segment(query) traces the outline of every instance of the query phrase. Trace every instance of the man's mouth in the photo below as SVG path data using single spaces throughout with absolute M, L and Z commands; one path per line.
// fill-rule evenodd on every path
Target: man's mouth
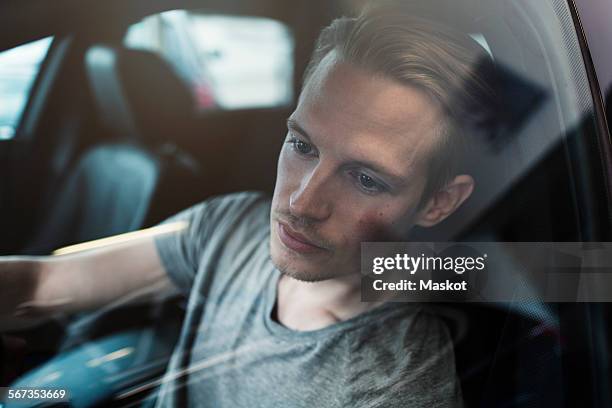
M 292 250 L 301 253 L 311 253 L 325 250 L 325 248 L 319 246 L 311 240 L 302 234 L 299 233 L 283 222 L 278 222 L 278 235 L 283 245 Z

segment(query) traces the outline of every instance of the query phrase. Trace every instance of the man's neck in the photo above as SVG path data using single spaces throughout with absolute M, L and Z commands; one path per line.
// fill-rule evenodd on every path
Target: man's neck
M 360 283 L 361 275 L 356 274 L 317 282 L 303 282 L 282 274 L 278 282 L 276 305 L 276 317 L 280 323 L 291 329 L 302 331 L 317 330 L 354 317 L 382 303 L 382 301 L 369 303 L 361 302 Z

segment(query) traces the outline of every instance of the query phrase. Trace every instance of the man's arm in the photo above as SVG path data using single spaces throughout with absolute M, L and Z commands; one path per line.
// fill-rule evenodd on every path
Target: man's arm
M 43 257 L 0 257 L 0 330 L 15 329 L 29 326 L 50 317 L 56 313 L 67 313 L 94 309 L 112 302 L 125 303 L 130 302 L 163 292 L 170 292 L 175 289 L 167 275 L 157 251 L 153 235 L 131 239 L 120 244 L 114 244 L 66 255 Z

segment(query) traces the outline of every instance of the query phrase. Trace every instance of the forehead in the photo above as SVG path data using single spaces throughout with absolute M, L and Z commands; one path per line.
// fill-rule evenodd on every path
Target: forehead
M 375 158 L 388 166 L 393 166 L 397 173 L 406 174 L 419 164 L 420 159 L 428 157 L 437 140 L 443 116 L 436 103 L 422 90 L 382 76 L 376 75 L 338 59 L 335 52 L 331 52 L 321 62 L 309 79 L 300 97 L 297 109 L 292 116 L 317 143 L 325 143 L 342 153 L 360 157 L 350 157 L 357 160 Z

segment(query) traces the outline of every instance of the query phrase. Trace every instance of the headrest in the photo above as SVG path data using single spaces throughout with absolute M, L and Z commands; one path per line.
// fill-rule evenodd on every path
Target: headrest
M 182 135 L 194 113 L 195 102 L 188 86 L 175 72 L 169 64 L 156 54 L 146 51 L 128 49 L 106 45 L 95 45 L 88 50 L 85 57 L 86 70 L 102 122 L 120 137 L 138 138 L 145 143 L 160 143 L 172 140 L 176 137 Z

